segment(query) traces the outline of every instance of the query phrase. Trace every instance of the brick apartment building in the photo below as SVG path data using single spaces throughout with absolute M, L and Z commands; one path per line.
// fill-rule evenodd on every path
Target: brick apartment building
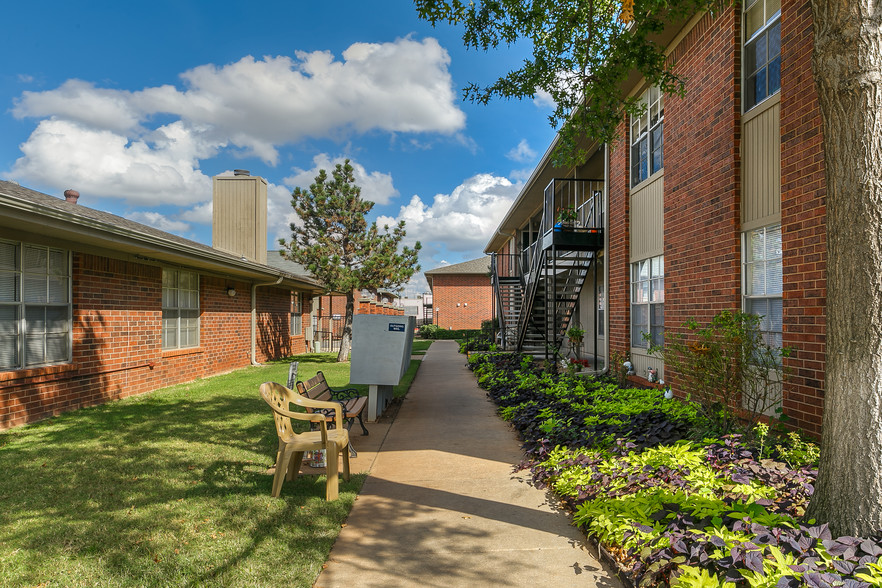
M 482 321 L 492 319 L 494 315 L 493 290 L 489 276 L 490 266 L 490 257 L 485 256 L 474 260 L 441 267 L 424 272 L 432 293 L 434 317 L 434 324 L 446 329 L 479 329 Z
M 21 187 L 13 182 L 0 182 L 0 428 L 7 428 L 83 406 L 92 405 L 306 351 L 309 345 L 304 326 L 309 324 L 309 300 L 322 293 L 323 287 L 297 268 L 279 269 L 266 264 L 266 181 L 246 174 L 215 178 L 213 248 L 77 203 L 73 193 L 68 201 Z
M 813 39 L 810 0 L 747 0 L 714 16 L 702 13 L 663 32 L 660 40 L 688 85 L 685 97 L 665 96 L 634 75 L 622 93 L 642 99 L 647 106 L 645 116 L 622 120 L 615 145 L 591 144 L 586 164 L 566 170 L 552 166 L 548 153 L 535 170 L 484 251 L 494 254 L 494 281 L 504 301 L 499 310 L 508 348 L 538 347 L 543 340 L 562 340 L 567 326 L 578 322 L 585 330 L 584 352 L 596 359 L 597 370 L 606 368 L 611 351 L 629 352 L 638 376 L 645 377 L 650 367 L 665 371 L 659 359 L 648 354 L 643 332 L 658 341 L 692 317 L 705 324 L 720 311 L 741 309 L 764 316 L 762 328 L 768 341 L 797 349 L 793 356 L 783 360 L 791 375 L 782 392 L 782 409 L 803 430 L 817 434 L 821 425 L 825 355 L 825 184 L 820 116 L 810 63 Z M 560 227 L 553 216 L 561 207 L 577 210 L 576 228 Z M 676 388 L 676 373 L 667 373 L 663 377 Z
M 341 294 L 326 294 L 313 299 L 311 308 L 312 334 L 316 349 L 324 351 L 338 351 L 342 336 L 346 305 L 346 296 Z M 385 291 L 373 292 L 365 290 L 363 291 L 354 291 L 355 298 L 354 315 L 363 314 L 373 314 L 395 316 L 404 316 L 404 309 L 399 303 L 397 294 Z

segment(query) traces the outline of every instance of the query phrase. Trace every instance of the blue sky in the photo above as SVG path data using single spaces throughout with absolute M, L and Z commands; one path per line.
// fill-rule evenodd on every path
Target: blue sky
M 409 239 L 423 242 L 422 270 L 476 258 L 554 135 L 546 120 L 551 106 L 542 100 L 498 101 L 486 106 L 462 102 L 461 89 L 470 82 L 485 83 L 522 63 L 523 47 L 485 53 L 463 48 L 459 30 L 444 25 L 434 29 L 419 19 L 410 0 L 314 2 L 254 2 L 163 0 L 66 2 L 33 0 L 6 6 L 4 50 L 0 59 L 0 177 L 57 196 L 70 187 L 81 192 L 80 203 L 211 244 L 211 177 L 240 167 L 269 181 L 269 247 L 289 235 L 290 193 L 295 186 L 308 187 L 320 167 L 330 168 L 346 156 L 353 161 L 364 196 L 376 202 L 372 218 L 384 223 L 405 219 Z M 421 292 L 425 283 L 421 273 L 408 290 Z

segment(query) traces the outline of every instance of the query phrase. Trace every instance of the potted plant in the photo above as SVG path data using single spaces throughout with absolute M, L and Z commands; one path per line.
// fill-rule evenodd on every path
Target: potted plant
M 559 208 L 557 218 L 557 226 L 562 227 L 573 227 L 578 217 L 577 211 L 573 208 Z
M 566 335 L 571 343 L 575 345 L 581 344 L 584 334 L 584 330 L 579 325 L 575 325 L 566 330 Z

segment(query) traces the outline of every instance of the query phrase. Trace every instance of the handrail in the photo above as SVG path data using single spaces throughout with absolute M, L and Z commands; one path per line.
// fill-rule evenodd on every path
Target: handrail
M 545 250 L 541 246 L 542 238 L 539 238 L 529 246 L 529 251 L 530 269 L 524 273 L 524 291 L 518 323 L 517 338 L 517 350 L 521 349 L 532 313 L 539 281 L 539 272 L 545 257 Z M 540 228 L 545 226 L 546 222 L 544 210 L 540 224 Z M 544 230 L 539 233 L 544 235 Z

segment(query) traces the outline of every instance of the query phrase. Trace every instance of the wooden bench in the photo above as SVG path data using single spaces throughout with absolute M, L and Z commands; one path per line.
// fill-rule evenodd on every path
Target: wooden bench
M 328 401 L 336 401 L 342 406 L 344 425 L 348 432 L 351 428 L 353 422 L 357 419 L 365 436 L 369 434 L 363 421 L 362 413 L 367 405 L 368 397 L 360 394 L 358 390 L 352 388 L 344 389 L 332 389 L 328 384 L 322 371 L 318 371 L 316 375 L 305 382 L 296 381 L 296 390 L 302 395 L 313 400 Z M 334 420 L 333 411 L 324 411 L 329 419 Z M 350 446 L 350 452 L 353 457 L 357 456 L 357 452 Z

